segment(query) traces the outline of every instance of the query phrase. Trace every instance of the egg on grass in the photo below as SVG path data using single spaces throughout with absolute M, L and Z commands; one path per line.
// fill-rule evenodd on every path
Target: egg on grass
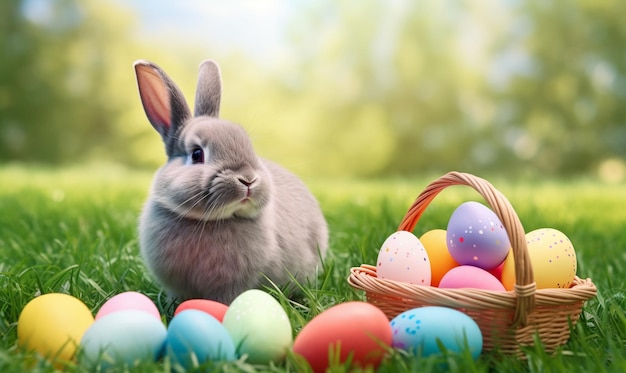
M 228 306 L 219 302 L 211 300 L 203 299 L 191 299 L 183 302 L 176 308 L 174 315 L 176 315 L 181 312 L 188 309 L 193 309 L 202 311 L 214 317 L 219 321 L 222 322 L 225 314 L 228 309 Z
M 420 354 L 425 357 L 443 353 L 442 348 L 449 352 L 460 353 L 468 349 L 474 361 L 478 358 L 483 349 L 483 338 L 482 333 L 478 325 L 473 319 L 462 312 L 451 308 L 436 306 L 426 306 L 405 311 L 393 318 L 390 324 L 393 331 L 393 338 L 392 343 L 393 347 Z
M 303 328 L 297 336 L 294 343 L 293 351 L 307 360 L 315 373 L 320 373 L 337 364 L 343 364 L 350 358 L 353 366 L 363 369 L 377 369 L 391 344 L 392 334 L 388 318 L 380 309 L 373 305 L 365 302 L 353 301 L 339 304 L 329 308 L 316 316 L 307 324 Z
M 141 293 L 133 291 L 128 291 L 116 295 L 107 300 L 100 308 L 97 313 L 95 318 L 96 320 L 111 313 L 130 309 L 139 310 L 148 313 L 158 320 L 161 320 L 161 316 L 156 306 L 152 300 L 145 295 Z
M 113 366 L 124 365 L 131 367 L 135 364 L 142 361 L 157 361 L 161 356 L 167 333 L 165 325 L 151 313 L 135 309 L 127 309 L 107 314 L 97 319 L 84 334 L 80 343 L 81 351 L 81 360 L 94 369 L 106 370 Z
M 234 299 L 224 314 L 222 323 L 231 336 L 236 347 L 238 356 L 246 356 L 246 361 L 253 364 L 265 364 L 281 362 L 285 357 L 288 350 L 292 345 L 293 339 L 290 321 L 286 313 L 278 301 L 269 294 L 259 289 L 252 289 L 244 292 Z
M 18 345 L 23 349 L 36 351 L 41 355 L 52 360 L 69 360 L 73 359 L 83 335 L 94 322 L 94 318 L 89 308 L 80 300 L 68 294 L 56 293 L 49 293 L 35 297 L 22 310 L 18 319 L 17 332 Z
M 236 359 L 235 346 L 231 337 L 225 327 L 214 317 L 201 310 L 187 309 L 174 316 L 168 326 L 165 344 L 165 355 L 171 360 L 172 364 L 180 366 L 186 370 L 194 369 L 209 362 L 218 361 L 232 361 Z

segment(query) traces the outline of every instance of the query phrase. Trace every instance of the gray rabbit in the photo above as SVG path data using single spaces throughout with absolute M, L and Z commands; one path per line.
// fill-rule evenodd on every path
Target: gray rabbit
M 228 304 L 243 291 L 264 285 L 266 277 L 279 286 L 289 285 L 292 274 L 299 281 L 313 278 L 327 249 L 328 228 L 318 203 L 303 183 L 293 174 L 276 164 L 258 157 L 246 132 L 241 126 L 218 118 L 221 95 L 221 74 L 216 62 L 208 60 L 200 64 L 193 117 L 179 88 L 160 68 L 151 62 L 140 60 L 134 64 L 141 101 L 149 121 L 162 137 L 168 159 L 155 175 L 149 196 L 142 211 L 139 227 L 141 253 L 148 268 L 172 298 L 180 300 L 195 298 L 211 299 Z

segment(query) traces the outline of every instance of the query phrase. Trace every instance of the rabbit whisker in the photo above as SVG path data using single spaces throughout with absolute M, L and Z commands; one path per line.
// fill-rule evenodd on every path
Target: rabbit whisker
M 199 191 L 177 205 L 181 208 L 181 209 L 190 202 L 194 200 L 196 201 L 190 206 L 183 210 L 181 215 L 184 216 L 188 216 L 193 209 L 206 198 L 206 196 L 202 196 L 203 192 L 204 191 Z M 200 197 L 202 198 L 197 198 Z

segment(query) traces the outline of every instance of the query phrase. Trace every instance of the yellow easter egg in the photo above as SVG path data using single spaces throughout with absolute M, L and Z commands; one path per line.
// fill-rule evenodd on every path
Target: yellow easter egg
M 94 323 L 94 318 L 88 307 L 80 300 L 67 294 L 55 293 L 49 293 L 37 297 L 30 301 L 23 309 L 18 319 L 17 331 L 18 343 L 20 347 L 26 350 L 34 350 L 43 356 L 52 359 L 71 360 L 75 353 L 84 333 Z
M 510 250 L 504 262 L 503 263 L 501 275 L 501 281 L 507 291 L 511 291 L 514 290 L 515 278 L 515 264 L 513 252 L 514 251 Z
M 547 288 L 568 288 L 575 277 L 577 268 L 576 255 L 572 244 L 567 236 L 558 230 L 550 228 L 543 228 L 532 231 L 526 234 L 528 251 L 533 268 L 534 278 L 538 289 Z
M 446 230 L 440 229 L 434 229 L 423 234 L 420 238 L 420 240 L 425 248 L 429 258 L 431 266 L 431 286 L 438 286 L 442 277 L 451 269 L 458 266 L 458 264 L 451 256 L 447 247 L 446 236 Z

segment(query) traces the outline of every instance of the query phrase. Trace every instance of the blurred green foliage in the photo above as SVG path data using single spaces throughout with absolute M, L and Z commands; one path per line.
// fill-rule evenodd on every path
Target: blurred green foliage
M 619 180 L 625 176 L 626 138 L 626 22 L 626 2 L 618 0 L 442 1 L 299 1 L 285 29 L 285 55 L 267 66 L 240 52 L 201 49 L 188 40 L 177 40 L 175 44 L 136 38 L 133 29 L 138 15 L 114 2 L 56 0 L 38 18 L 24 9 L 34 1 L 12 0 L 0 2 L 0 160 L 60 164 L 100 161 L 155 167 L 164 160 L 160 141 L 143 116 L 134 81 L 131 62 L 140 58 L 152 59 L 164 68 L 181 86 L 187 97 L 192 99 L 197 65 L 204 58 L 214 58 L 222 64 L 224 85 L 222 117 L 241 123 L 248 129 L 261 155 L 277 160 L 300 174 L 358 176 L 401 175 L 457 169 L 472 172 L 492 172 L 521 176 L 565 175 L 600 171 L 605 179 Z
M 118 99 L 113 82 L 115 75 L 119 73 L 116 69 L 116 56 L 120 47 L 118 43 L 123 40 L 124 20 L 116 13 L 96 10 L 90 1 L 80 5 L 74 0 L 53 1 L 49 3 L 48 13 L 35 20 L 26 19 L 23 7 L 24 1 L 10 0 L 0 3 L 0 48 L 2 55 L 0 70 L 0 156 L 2 160 L 19 160 L 52 163 L 62 163 L 82 160 L 94 156 L 121 138 L 116 123 L 127 104 Z

